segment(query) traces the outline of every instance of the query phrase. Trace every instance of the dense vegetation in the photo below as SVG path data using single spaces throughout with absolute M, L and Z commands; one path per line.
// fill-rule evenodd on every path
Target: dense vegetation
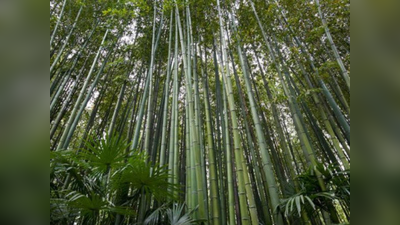
M 51 224 L 211 224 L 215 225 L 236 224 L 349 224 L 350 218 L 350 2 L 346 0 L 152 0 L 50 0 L 50 211 Z

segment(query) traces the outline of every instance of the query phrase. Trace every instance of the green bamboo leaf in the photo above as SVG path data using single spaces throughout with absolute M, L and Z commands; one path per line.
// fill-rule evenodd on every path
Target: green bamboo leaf
M 315 211 L 315 208 L 316 210 L 315 205 L 311 199 L 310 197 L 306 196 L 305 197 L 306 199 L 310 204 Z
M 297 197 L 293 197 L 295 198 L 291 198 L 290 201 L 290 214 L 293 210 L 294 204 L 296 200 Z
M 285 211 L 285 216 L 288 216 L 289 215 L 289 211 L 290 199 L 286 202 Z
M 300 200 L 300 196 L 299 196 L 295 198 L 296 204 L 297 209 L 299 217 L 301 216 L 301 207 Z

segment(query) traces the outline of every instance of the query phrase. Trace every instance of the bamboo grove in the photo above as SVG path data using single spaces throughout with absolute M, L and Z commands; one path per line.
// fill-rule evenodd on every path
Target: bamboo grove
M 50 224 L 208 224 L 212 225 L 253 224 L 350 224 L 350 3 L 346 0 L 308 0 L 302 1 L 280 0 L 50 0 Z

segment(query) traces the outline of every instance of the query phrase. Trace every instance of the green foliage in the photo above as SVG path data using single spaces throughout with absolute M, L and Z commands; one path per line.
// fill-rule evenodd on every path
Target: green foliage
M 293 209 L 294 203 L 296 204 L 296 208 L 299 217 L 301 216 L 301 212 L 303 207 L 306 207 L 306 203 L 307 204 L 313 208 L 311 209 L 315 209 L 315 205 L 310 197 L 301 193 L 298 193 L 286 199 L 282 200 L 280 208 L 284 208 L 284 215 L 287 217 L 293 213 L 294 211 L 294 207 Z
M 191 224 L 195 223 L 218 224 L 214 217 L 219 217 L 221 225 L 240 223 L 244 225 L 271 221 L 280 225 L 268 207 L 274 207 L 295 224 L 300 216 L 313 222 L 320 219 L 319 211 L 329 211 L 350 219 L 350 172 L 338 167 L 330 167 L 319 164 L 311 169 L 304 168 L 316 161 L 327 163 L 334 161 L 349 168 L 350 142 L 344 132 L 350 121 L 349 97 L 350 91 L 340 73 L 350 69 L 350 13 L 348 0 L 323 1 L 321 7 L 344 66 L 337 60 L 314 1 L 279 0 L 269 1 L 254 0 L 254 11 L 249 1 L 233 1 L 219 0 L 220 11 L 215 0 L 66 0 L 65 13 L 61 15 L 64 0 L 50 0 L 50 20 L 51 38 L 50 49 L 51 75 L 51 145 L 50 166 L 51 208 L 50 213 L 52 224 L 111 224 L 122 225 L 146 222 L 150 224 Z M 177 78 L 166 79 L 168 64 L 171 60 L 178 63 Z M 176 8 L 180 15 L 181 41 L 179 31 L 176 37 Z M 81 15 L 73 31 L 74 20 L 82 7 Z M 72 133 L 71 138 L 63 142 L 63 133 Z M 68 124 L 70 119 L 78 122 L 75 128 Z M 117 136 L 101 138 L 108 131 Z M 248 67 L 242 65 L 239 48 Z M 84 114 L 71 113 L 84 107 Z M 188 207 L 179 203 L 184 197 Z M 237 73 L 237 84 L 233 74 L 233 67 Z M 207 93 L 202 81 L 208 81 Z M 221 91 L 229 92 L 225 100 Z M 69 150 L 57 149 L 60 144 Z M 240 84 L 243 96 L 238 94 Z M 322 89 L 321 79 L 327 87 Z M 130 142 L 135 139 L 134 150 Z M 175 39 L 177 51 L 175 59 Z M 98 51 L 98 61 L 94 60 Z
M 128 157 L 125 152 L 130 145 L 116 136 L 98 140 L 92 138 L 86 143 L 85 148 L 79 151 L 64 151 L 52 152 L 50 156 L 51 162 L 51 172 L 50 177 L 56 179 L 62 175 L 68 175 L 72 181 L 69 188 L 65 189 L 54 187 L 51 193 L 51 197 L 50 201 L 51 207 L 51 218 L 54 223 L 71 220 L 79 215 L 91 223 L 97 220 L 101 212 L 111 215 L 117 213 L 123 215 L 133 215 L 136 213 L 125 204 L 129 203 L 129 198 L 124 200 L 122 205 L 115 205 L 111 197 L 115 192 L 125 185 L 129 185 L 134 191 L 134 195 L 146 194 L 148 196 L 153 196 L 158 200 L 163 200 L 167 198 L 176 199 L 171 193 L 171 191 L 178 191 L 179 187 L 168 182 L 168 168 L 147 163 L 147 156 L 143 153 L 136 152 Z
M 350 171 L 341 171 L 340 167 L 331 165 L 327 167 L 322 164 L 318 164 L 317 166 L 310 168 L 304 173 L 297 176 L 297 180 L 302 190 L 285 199 L 281 200 L 281 203 L 276 210 L 284 213 L 284 215 L 288 217 L 292 215 L 297 214 L 300 218 L 302 210 L 308 211 L 312 215 L 312 210 L 319 209 L 327 211 L 329 210 L 329 204 L 331 204 L 335 201 L 343 201 L 349 204 L 350 202 Z M 316 170 L 322 175 L 325 184 L 327 184 L 327 191 L 322 191 L 317 179 Z
M 129 147 L 129 143 L 124 142 L 119 140 L 119 137 L 113 136 L 114 137 L 103 139 L 98 141 L 93 138 L 90 138 L 86 145 L 84 149 L 78 153 L 78 157 L 81 161 L 77 162 L 86 168 L 94 171 L 98 171 L 102 173 L 106 173 L 110 170 L 117 169 L 124 165 L 125 153 L 126 149 Z
M 107 203 L 102 197 L 97 194 L 92 192 L 89 196 L 85 195 L 76 192 L 72 192 L 65 196 L 68 200 L 68 205 L 73 208 L 79 210 L 82 216 L 93 216 L 99 213 L 100 210 L 106 209 Z
M 314 93 L 318 94 L 322 92 L 322 89 L 320 88 L 316 88 L 312 89 L 302 90 L 300 94 L 297 97 L 297 98 L 299 101 L 302 100 L 311 98 L 312 94 L 314 94 Z
M 144 154 L 139 154 L 130 158 L 127 163 L 121 170 L 120 176 L 117 176 L 114 184 L 127 183 L 131 184 L 131 187 L 139 191 L 144 191 L 148 195 L 152 195 L 156 199 L 161 201 L 167 198 L 175 199 L 177 197 L 172 194 L 173 191 L 179 191 L 179 186 L 169 183 L 168 180 L 169 176 L 168 171 L 168 166 L 159 166 L 158 164 L 152 165 L 149 163 L 147 163 L 147 156 Z
M 313 28 L 310 32 L 310 34 L 307 41 L 312 41 L 319 40 L 321 38 L 325 31 L 323 26 L 321 26 Z
M 186 206 L 185 204 L 179 203 L 167 203 L 160 207 L 154 211 L 145 219 L 144 224 L 145 225 L 154 225 L 158 224 L 173 225 L 188 225 L 195 224 L 196 220 L 192 219 L 191 216 L 194 212 L 194 210 L 192 210 L 186 213 L 184 213 Z

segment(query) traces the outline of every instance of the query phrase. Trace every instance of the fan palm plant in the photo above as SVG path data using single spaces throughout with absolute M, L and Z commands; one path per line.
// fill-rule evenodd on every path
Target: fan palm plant
M 194 224 L 196 221 L 190 216 L 193 214 L 194 210 L 185 213 L 185 211 L 186 205 L 182 203 L 167 203 L 169 204 L 165 204 L 152 212 L 146 219 L 144 222 L 144 225 L 171 224 L 169 225 L 187 225 Z
M 281 204 L 277 208 L 278 211 L 283 212 L 286 217 L 294 216 L 296 214 L 301 217 L 303 209 L 307 214 L 313 215 L 316 209 L 323 211 L 332 213 L 332 207 L 334 207 L 334 202 L 339 202 L 340 204 L 350 206 L 350 171 L 343 171 L 335 172 L 341 169 L 336 166 L 330 166 L 326 167 L 319 163 L 315 168 L 309 168 L 309 170 L 297 177 L 298 182 L 301 187 L 300 191 L 285 199 L 281 200 Z M 316 170 L 321 173 L 325 183 L 327 184 L 327 191 L 322 191 L 319 185 L 316 173 Z
M 56 182 L 52 182 L 53 187 L 51 193 L 51 214 L 52 224 L 64 224 L 73 221 L 80 221 L 81 224 L 111 224 L 114 219 L 115 215 L 132 216 L 136 214 L 134 209 L 138 204 L 143 211 L 139 212 L 145 215 L 147 202 L 152 198 L 159 201 L 168 198 L 175 200 L 177 199 L 169 190 L 179 191 L 178 186 L 168 182 L 168 170 L 164 167 L 147 163 L 147 156 L 143 153 L 135 152 L 130 156 L 125 155 L 125 150 L 131 145 L 125 141 L 120 140 L 116 137 L 108 137 L 108 138 L 97 141 L 92 138 L 87 142 L 86 147 L 78 152 L 68 151 L 60 151 L 51 153 L 51 180 L 61 180 L 69 176 L 63 184 L 63 188 L 55 187 Z M 117 195 L 123 187 L 128 187 L 131 191 L 130 195 Z
M 130 145 L 124 141 L 120 140 L 118 136 L 112 136 L 98 141 L 93 138 L 89 138 L 89 140 L 86 145 L 86 148 L 79 152 L 78 155 L 79 162 L 83 165 L 88 166 L 95 171 L 102 173 L 106 173 L 112 169 L 117 169 L 121 168 L 124 164 L 124 159 L 126 158 L 125 151 Z

